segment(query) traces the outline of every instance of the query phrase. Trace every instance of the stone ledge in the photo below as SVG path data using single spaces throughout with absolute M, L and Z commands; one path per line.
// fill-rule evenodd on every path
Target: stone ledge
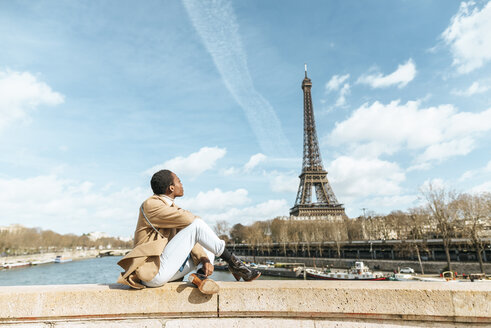
M 160 288 L 139 290 L 131 290 L 121 285 L 72 285 L 0 287 L 0 324 L 57 321 L 68 322 L 106 320 L 141 320 L 178 318 L 183 319 L 210 318 L 267 318 L 356 321 L 407 322 L 428 322 L 475 324 L 491 324 L 491 283 L 425 282 L 354 282 L 283 280 L 260 280 L 249 283 L 219 282 L 221 289 L 218 295 L 203 295 L 196 289 L 185 283 L 170 283 Z

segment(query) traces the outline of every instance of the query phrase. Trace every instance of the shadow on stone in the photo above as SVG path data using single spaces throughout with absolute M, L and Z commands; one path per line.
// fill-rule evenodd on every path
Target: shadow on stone
M 108 286 L 109 288 L 109 289 L 126 290 L 134 290 L 128 286 L 122 284 L 118 284 L 116 283 L 114 284 L 97 284 L 100 286 Z
M 186 289 L 190 288 L 192 289 L 188 297 L 188 299 L 189 303 L 194 304 L 201 304 L 210 301 L 213 296 L 214 295 L 207 295 L 202 293 L 193 285 L 189 283 L 185 283 L 179 285 L 176 290 L 179 293 L 183 292 Z

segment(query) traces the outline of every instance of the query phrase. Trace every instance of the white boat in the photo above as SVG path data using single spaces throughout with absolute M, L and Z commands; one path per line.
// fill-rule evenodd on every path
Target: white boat
M 430 282 L 457 282 L 460 280 L 456 280 L 456 278 L 453 272 L 448 271 L 441 273 L 441 277 L 424 277 L 416 276 L 415 275 L 414 280 Z
M 371 272 L 367 266 L 365 266 L 363 262 L 355 262 L 355 265 L 353 266 L 345 272 L 339 272 L 321 271 L 313 269 L 306 269 L 307 278 L 311 279 L 332 280 L 355 280 L 372 281 L 376 281 L 387 280 L 387 277 L 383 273 L 379 272 Z
M 61 256 L 56 256 L 56 259 L 55 257 L 54 263 L 63 263 L 72 261 L 73 260 L 68 258 L 64 258 Z
M 447 280 L 443 278 L 431 277 L 425 277 L 415 276 L 414 275 L 413 280 L 419 281 L 430 282 L 458 282 L 458 280 Z
M 29 266 L 32 264 L 29 262 L 17 262 L 15 263 L 5 263 L 3 266 L 4 269 L 9 269 L 25 267 Z
M 47 259 L 45 260 L 40 260 L 31 262 L 32 265 L 39 265 L 51 263 L 53 263 L 56 261 L 53 259 Z
M 412 274 L 399 273 L 395 273 L 389 280 L 400 281 L 406 281 L 415 280 L 415 276 Z

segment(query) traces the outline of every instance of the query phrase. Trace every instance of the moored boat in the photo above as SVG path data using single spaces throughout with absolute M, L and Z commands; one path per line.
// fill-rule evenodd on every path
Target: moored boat
M 26 267 L 31 265 L 31 263 L 29 262 L 18 262 L 14 263 L 7 263 L 3 264 L 3 268 L 6 269 L 10 269 Z
M 44 260 L 39 260 L 31 262 L 31 265 L 36 266 L 34 265 L 39 265 L 51 263 L 54 263 L 55 260 L 53 259 L 46 259 Z
M 259 271 L 264 275 L 269 276 L 273 276 L 291 278 L 298 278 L 301 276 L 303 268 L 295 263 L 291 265 L 286 265 L 279 267 L 272 265 L 261 264 L 255 267 Z
M 397 273 L 396 273 L 391 276 L 390 276 L 388 280 L 395 281 L 406 281 L 415 280 L 415 276 L 413 274 Z
M 214 265 L 214 269 L 223 271 L 228 270 L 228 264 L 225 262 L 221 260 L 217 261 L 215 261 Z
M 56 256 L 55 261 L 54 259 L 54 263 L 63 263 L 72 261 L 73 260 L 69 258 L 65 258 L 61 256 Z
M 387 277 L 383 273 L 379 272 L 371 272 L 369 268 L 365 266 L 363 262 L 355 262 L 355 265 L 353 266 L 345 272 L 341 272 L 321 271 L 313 269 L 306 269 L 306 274 L 308 279 L 333 280 L 351 280 L 374 281 L 378 281 L 387 280 Z

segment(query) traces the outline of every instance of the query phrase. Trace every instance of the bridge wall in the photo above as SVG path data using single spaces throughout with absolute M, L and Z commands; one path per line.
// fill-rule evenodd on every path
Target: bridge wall
M 117 326 L 134 327 L 265 327 L 280 325 L 284 328 L 291 327 L 388 327 L 482 327 L 491 325 L 491 283 L 439 283 L 300 281 L 276 281 L 261 280 L 252 282 L 219 282 L 220 292 L 216 295 L 204 295 L 186 283 L 170 283 L 161 288 L 138 290 L 130 290 L 120 285 L 77 285 L 0 287 L 0 326 L 21 328 L 44 327 L 113 327 Z

